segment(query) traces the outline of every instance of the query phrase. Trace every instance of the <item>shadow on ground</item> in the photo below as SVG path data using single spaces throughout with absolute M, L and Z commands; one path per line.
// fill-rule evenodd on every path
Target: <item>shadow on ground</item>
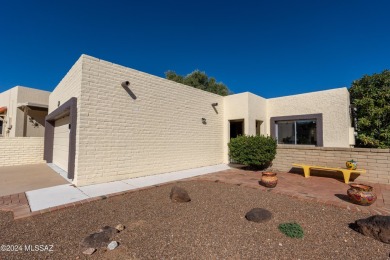
M 342 194 L 335 194 L 335 196 L 341 200 L 346 202 L 350 202 L 351 203 L 350 199 L 349 199 L 348 195 Z

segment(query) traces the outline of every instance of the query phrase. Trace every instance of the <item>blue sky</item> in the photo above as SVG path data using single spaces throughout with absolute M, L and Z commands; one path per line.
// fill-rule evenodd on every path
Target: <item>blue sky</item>
M 341 87 L 349 87 L 352 81 L 366 74 L 377 73 L 390 68 L 390 1 L 368 1 L 364 0 L 328 1 L 313 0 L 309 1 L 228 1 L 215 2 L 210 1 L 103 1 L 97 0 L 37 1 L 0 0 L 0 92 L 17 85 L 21 85 L 52 91 L 79 57 L 83 53 L 162 77 L 167 70 L 173 70 L 180 74 L 185 75 L 196 69 L 203 71 L 226 84 L 234 93 L 248 91 L 267 98 Z

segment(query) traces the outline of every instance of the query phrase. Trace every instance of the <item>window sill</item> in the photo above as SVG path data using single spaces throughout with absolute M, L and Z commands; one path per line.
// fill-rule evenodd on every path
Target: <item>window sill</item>
M 277 146 L 286 147 L 311 147 L 309 148 L 315 147 L 319 147 L 316 145 L 309 145 L 293 144 L 277 144 Z

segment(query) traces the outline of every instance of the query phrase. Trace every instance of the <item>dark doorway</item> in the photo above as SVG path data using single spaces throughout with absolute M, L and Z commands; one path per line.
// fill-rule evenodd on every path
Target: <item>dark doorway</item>
M 230 139 L 235 138 L 240 135 L 243 135 L 244 133 L 244 120 L 233 120 L 235 121 L 230 121 Z

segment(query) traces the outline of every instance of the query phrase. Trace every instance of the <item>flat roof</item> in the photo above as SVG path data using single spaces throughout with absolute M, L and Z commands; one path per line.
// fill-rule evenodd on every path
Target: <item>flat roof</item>
M 28 102 L 24 102 L 26 103 L 18 103 L 17 106 L 18 108 L 27 106 L 30 107 L 46 108 L 48 108 L 48 105 L 47 104 L 43 104 Z

